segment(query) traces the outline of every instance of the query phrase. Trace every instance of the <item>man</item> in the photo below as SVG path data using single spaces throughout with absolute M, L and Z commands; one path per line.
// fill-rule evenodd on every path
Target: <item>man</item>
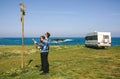
M 49 73 L 49 65 L 48 58 L 49 50 L 49 46 L 50 40 L 49 42 L 50 33 L 46 32 L 48 33 L 45 33 L 45 35 L 40 37 L 40 39 L 41 43 L 39 45 L 37 42 L 33 42 L 37 45 L 37 48 L 39 48 L 41 52 L 40 54 L 41 58 L 41 70 L 39 71 L 44 71 L 39 75 L 44 75 L 48 73 Z
M 43 72 L 39 75 L 44 75 L 48 73 L 49 73 L 49 66 L 48 57 L 49 51 L 49 47 L 50 39 L 49 41 L 50 33 L 46 32 L 48 33 L 45 33 L 44 37 L 45 35 L 45 39 L 43 39 L 43 48 L 41 50 L 41 69 Z
M 41 69 L 43 72 L 39 75 L 44 75 L 48 73 L 49 73 L 49 69 L 48 56 L 48 52 L 49 48 L 48 50 L 49 46 L 48 48 L 49 44 L 46 40 L 45 37 L 46 36 L 41 36 L 40 40 L 41 42 L 40 46 L 41 52 Z

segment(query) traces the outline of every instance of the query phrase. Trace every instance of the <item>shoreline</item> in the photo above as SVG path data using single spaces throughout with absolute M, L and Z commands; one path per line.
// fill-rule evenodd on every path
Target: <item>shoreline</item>
M 57 45 L 57 46 L 61 45 L 65 46 L 63 45 L 74 45 L 78 44 L 83 45 L 85 44 L 85 39 L 80 37 L 71 38 L 73 37 L 69 38 L 71 37 L 67 38 L 68 37 L 64 38 L 65 37 L 61 38 L 63 37 L 59 38 L 60 37 L 56 38 L 58 37 L 54 38 L 50 38 L 50 45 L 52 46 Z M 13 46 L 11 45 L 15 46 L 13 45 L 18 46 L 22 45 L 22 40 L 19 38 L 2 38 L 4 39 L 0 39 L 0 46 Z M 113 46 L 117 46 L 120 45 L 120 40 L 119 42 L 120 38 L 119 37 L 118 38 L 114 38 L 110 39 L 112 40 L 111 44 L 112 48 Z M 32 39 L 33 38 L 25 38 L 24 41 L 24 45 L 28 45 L 26 46 L 31 45 L 29 46 L 34 45 Z M 38 38 L 36 38 L 34 39 L 38 42 L 40 42 Z

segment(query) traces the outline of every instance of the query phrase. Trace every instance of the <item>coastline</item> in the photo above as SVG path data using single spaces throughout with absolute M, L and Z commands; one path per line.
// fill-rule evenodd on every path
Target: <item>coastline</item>
M 55 38 L 50 38 L 51 42 L 50 41 L 50 45 L 74 45 L 78 44 L 83 45 L 85 44 L 85 39 L 82 37 L 53 37 Z M 4 38 L 0 39 L 0 45 L 22 45 L 22 39 L 20 38 Z M 120 37 L 114 37 L 113 39 L 112 37 L 112 41 L 111 45 L 114 46 L 120 45 Z M 34 45 L 32 40 L 32 36 L 31 38 L 29 37 L 30 38 L 25 38 L 24 41 L 24 45 Z M 39 42 L 39 38 L 33 38 L 38 42 Z

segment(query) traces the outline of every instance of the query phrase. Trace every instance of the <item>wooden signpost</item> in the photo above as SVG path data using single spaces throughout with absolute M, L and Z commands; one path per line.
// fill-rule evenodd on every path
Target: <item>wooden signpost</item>
M 24 66 L 24 22 L 25 10 L 25 5 L 22 3 L 20 3 L 20 9 L 21 17 L 22 29 L 22 47 L 21 60 L 21 68 L 25 67 Z

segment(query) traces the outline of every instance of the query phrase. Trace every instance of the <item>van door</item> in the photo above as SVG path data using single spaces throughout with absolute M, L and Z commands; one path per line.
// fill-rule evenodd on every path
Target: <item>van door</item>
M 109 42 L 109 35 L 103 35 L 103 42 L 104 44 L 108 44 Z

